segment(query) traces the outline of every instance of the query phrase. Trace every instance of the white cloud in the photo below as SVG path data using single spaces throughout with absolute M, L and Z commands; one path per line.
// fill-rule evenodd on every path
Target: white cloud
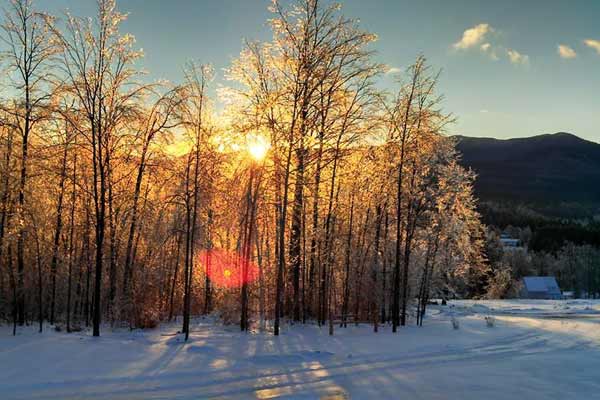
M 488 54 L 491 59 L 495 61 L 499 60 L 496 50 L 488 41 L 480 46 L 480 50 L 484 53 Z
M 512 64 L 519 65 L 529 65 L 529 56 L 521 53 L 513 49 L 505 47 L 496 41 L 499 39 L 498 35 L 498 31 L 486 23 L 482 23 L 464 31 L 461 40 L 451 46 L 456 50 L 467 50 L 474 49 L 487 56 L 491 59 L 495 61 L 506 57 Z M 598 44 L 600 54 L 600 41 Z
M 465 50 L 475 46 L 482 42 L 487 34 L 492 31 L 492 29 L 489 24 L 483 23 L 475 26 L 464 31 L 461 40 L 453 44 L 453 47 L 458 50 Z
M 588 39 L 587 39 L 583 41 L 585 45 L 593 49 L 599 54 L 600 54 L 600 40 Z
M 566 59 L 572 59 L 577 57 L 575 50 L 570 47 L 566 45 L 560 44 L 558 44 L 557 51 L 560 57 Z
M 529 63 L 529 56 L 522 54 L 515 50 L 511 49 L 507 49 L 506 51 L 509 59 L 512 64 L 523 65 L 528 65 Z
M 402 69 L 398 67 L 389 67 L 387 71 L 386 70 L 386 74 L 397 74 L 403 71 L 402 70 Z

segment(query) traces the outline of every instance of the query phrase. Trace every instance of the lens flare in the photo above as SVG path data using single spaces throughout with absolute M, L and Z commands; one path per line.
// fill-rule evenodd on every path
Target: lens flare
M 255 262 L 246 259 L 241 255 L 234 251 L 218 249 L 202 250 L 199 255 L 199 263 L 210 279 L 212 284 L 218 287 L 227 288 L 240 288 L 244 283 L 249 284 L 255 281 L 258 277 L 258 268 Z

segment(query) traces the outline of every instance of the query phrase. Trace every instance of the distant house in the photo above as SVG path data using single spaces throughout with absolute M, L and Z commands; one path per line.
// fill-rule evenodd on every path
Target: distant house
M 575 292 L 573 291 L 563 291 L 562 294 L 563 299 L 574 299 L 575 297 Z M 582 298 L 587 297 L 584 293 L 582 297 Z
M 555 300 L 562 299 L 562 294 L 555 277 L 547 276 L 544 277 L 538 276 L 523 277 L 523 287 L 521 293 L 521 298 L 532 299 L 551 299 Z
M 500 239 L 501 245 L 502 245 L 504 249 L 508 250 L 521 248 L 521 241 L 518 239 L 513 238 L 506 234 L 501 234 Z

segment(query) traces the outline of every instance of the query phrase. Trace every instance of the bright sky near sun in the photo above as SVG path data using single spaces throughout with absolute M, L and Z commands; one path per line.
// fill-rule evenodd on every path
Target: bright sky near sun
M 500 1 L 468 0 L 342 0 L 344 14 L 361 20 L 362 27 L 380 37 L 375 47 L 379 61 L 389 65 L 392 71 L 400 71 L 412 62 L 419 53 L 423 53 L 434 67 L 442 69 L 440 91 L 446 96 L 445 109 L 456 114 L 458 121 L 449 131 L 453 134 L 506 138 L 566 131 L 594 141 L 600 141 L 600 0 L 504 0 Z M 130 14 L 123 30 L 136 36 L 137 43 L 145 52 L 144 67 L 153 79 L 182 80 L 181 66 L 191 59 L 214 64 L 217 74 L 217 85 L 223 83 L 222 71 L 240 51 L 243 38 L 268 40 L 270 33 L 266 25 L 268 0 L 119 0 L 119 9 Z M 95 0 L 37 0 L 38 7 L 57 14 L 67 6 L 75 15 L 93 15 Z M 393 88 L 393 72 L 382 78 L 382 87 Z

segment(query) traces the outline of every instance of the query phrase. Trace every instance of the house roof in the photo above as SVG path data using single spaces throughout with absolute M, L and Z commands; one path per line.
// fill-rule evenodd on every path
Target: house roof
M 536 276 L 532 276 L 528 277 L 524 277 L 523 281 L 526 288 L 529 292 L 560 292 L 560 289 L 556 281 L 555 277 L 549 276 L 542 277 Z

